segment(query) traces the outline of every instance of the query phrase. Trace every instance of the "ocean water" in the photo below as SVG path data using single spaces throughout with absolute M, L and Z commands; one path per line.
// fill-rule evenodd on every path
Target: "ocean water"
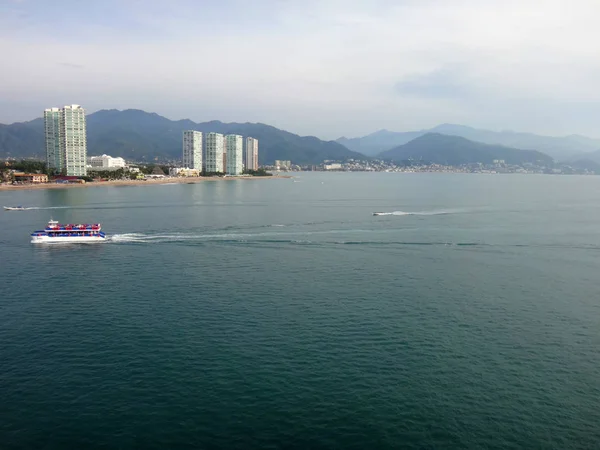
M 24 212 L 0 212 L 0 449 L 126 448 L 333 448 L 344 449 L 387 448 L 588 449 L 600 447 L 600 177 L 436 174 L 301 173 L 295 179 L 239 180 L 173 185 L 0 192 L 0 204 L 34 207 Z M 28 235 L 52 217 L 63 222 L 101 222 L 111 241 L 98 245 L 32 246 Z

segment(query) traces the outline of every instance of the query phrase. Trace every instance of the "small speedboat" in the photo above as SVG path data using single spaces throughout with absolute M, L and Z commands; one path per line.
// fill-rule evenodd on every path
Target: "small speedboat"
M 373 216 L 377 216 L 384 215 L 386 214 L 382 212 L 373 212 Z
M 8 211 L 23 211 L 27 209 L 27 208 L 24 207 L 19 205 L 19 206 L 14 207 L 10 207 L 4 206 L 4 209 Z

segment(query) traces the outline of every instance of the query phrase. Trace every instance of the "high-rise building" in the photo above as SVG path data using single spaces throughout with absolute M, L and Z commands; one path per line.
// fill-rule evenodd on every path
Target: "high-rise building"
M 226 139 L 227 155 L 227 160 L 226 173 L 230 175 L 241 175 L 243 171 L 243 137 L 239 135 L 228 135 L 224 138 Z
M 223 156 L 224 136 L 218 133 L 210 132 L 205 135 L 204 143 L 205 147 L 204 170 L 207 173 L 220 173 L 224 172 L 223 161 Z
M 245 168 L 247 170 L 258 170 L 258 140 L 251 137 L 246 137 L 246 146 L 244 162 Z
M 183 164 L 184 168 L 195 169 L 202 170 L 202 143 L 203 137 L 202 132 L 190 130 L 183 131 Z
M 44 111 L 45 135 L 46 158 L 48 168 L 56 170 L 58 172 L 62 171 L 64 167 L 64 155 L 61 150 L 60 141 L 60 128 L 61 130 L 60 112 L 60 108 L 49 108 Z
M 70 176 L 87 176 L 86 162 L 87 152 L 85 111 L 80 105 L 69 105 L 62 108 L 52 108 L 44 110 L 47 166 L 57 172 L 63 172 Z
M 77 105 L 64 106 L 61 110 L 61 145 L 64 146 L 66 174 L 70 176 L 83 176 L 87 175 L 86 162 L 87 157 L 86 128 L 85 111 L 81 106 Z

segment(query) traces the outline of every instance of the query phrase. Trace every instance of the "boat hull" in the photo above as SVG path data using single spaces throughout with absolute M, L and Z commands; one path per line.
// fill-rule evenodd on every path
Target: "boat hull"
M 95 236 L 59 236 L 53 237 L 45 235 L 31 235 L 31 244 L 61 244 L 84 243 L 101 243 L 106 241 L 106 236 L 97 235 Z

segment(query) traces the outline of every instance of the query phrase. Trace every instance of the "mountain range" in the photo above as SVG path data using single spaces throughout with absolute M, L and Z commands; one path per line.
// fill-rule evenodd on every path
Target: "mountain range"
M 416 138 L 429 133 L 436 133 L 461 137 L 474 141 L 489 144 L 528 150 L 533 149 L 546 153 L 558 161 L 565 161 L 583 158 L 582 154 L 593 152 L 600 150 L 600 139 L 594 139 L 583 136 L 575 135 L 560 137 L 543 136 L 530 133 L 507 131 L 498 132 L 483 130 L 461 125 L 443 124 L 426 130 L 403 132 L 394 132 L 386 130 L 381 130 L 363 137 L 349 139 L 344 137 L 337 139 L 337 142 L 351 150 L 371 156 L 375 156 L 383 152 L 407 143 Z
M 397 132 L 382 130 L 363 137 L 350 139 L 341 138 L 336 141 L 324 141 L 312 136 L 301 136 L 261 123 L 227 123 L 216 121 L 197 123 L 187 119 L 174 121 L 156 114 L 134 109 L 122 110 L 99 110 L 87 116 L 87 142 L 89 155 L 111 154 L 135 161 L 148 161 L 181 158 L 182 134 L 183 130 L 193 130 L 256 137 L 259 141 L 259 161 L 260 165 L 271 164 L 276 160 L 290 160 L 299 165 L 319 164 L 326 160 L 345 161 L 349 159 L 367 159 L 371 157 L 400 160 L 410 158 L 441 163 L 486 162 L 491 158 L 526 162 L 532 157 L 540 161 L 546 161 L 547 155 L 562 161 L 600 164 L 600 140 L 574 135 L 562 137 L 541 136 L 529 133 L 497 132 L 482 130 L 460 125 L 444 124 L 428 130 Z M 0 156 L 25 157 L 44 157 L 44 120 L 39 118 L 31 121 L 0 126 Z M 472 158 L 485 158 L 478 162 Z M 459 136 L 462 140 L 450 139 Z M 527 151 L 520 155 L 519 150 Z
M 417 160 L 426 163 L 431 163 L 454 166 L 472 163 L 492 164 L 496 160 L 503 160 L 508 164 L 521 165 L 525 163 L 532 163 L 538 165 L 553 165 L 553 159 L 546 154 L 533 150 L 521 150 L 503 146 L 486 144 L 472 141 L 462 137 L 445 135 L 437 133 L 429 133 L 414 139 L 409 142 L 379 154 L 378 158 L 400 162 L 410 160 Z
M 131 109 L 121 111 L 112 109 L 99 111 L 86 116 L 88 155 L 108 154 L 136 161 L 150 161 L 156 158 L 167 159 L 181 159 L 182 135 L 183 130 L 194 130 L 256 137 L 259 141 L 259 164 L 271 164 L 276 160 L 290 160 L 297 164 L 318 164 L 328 159 L 333 160 L 364 159 L 364 156 L 348 149 L 335 141 L 324 141 L 312 136 L 301 136 L 260 123 L 225 123 L 218 121 L 196 123 L 190 120 L 173 121 L 154 113 Z M 0 126 L 0 156 L 25 157 L 37 156 L 44 158 L 44 120 L 39 118 L 31 121 Z

